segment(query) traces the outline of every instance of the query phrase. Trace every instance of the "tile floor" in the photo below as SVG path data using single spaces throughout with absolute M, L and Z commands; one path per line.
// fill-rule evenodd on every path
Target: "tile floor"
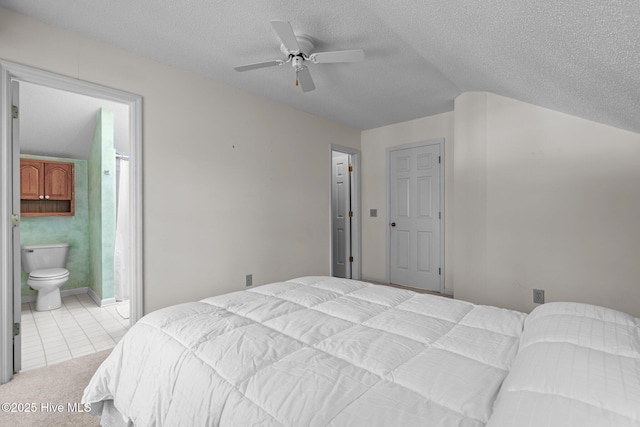
M 116 305 L 101 308 L 86 294 L 63 297 L 61 309 L 43 312 L 35 311 L 35 302 L 22 304 L 22 371 L 46 366 L 111 348 L 122 338 L 129 326 L 129 321 L 117 313 L 127 311 Z

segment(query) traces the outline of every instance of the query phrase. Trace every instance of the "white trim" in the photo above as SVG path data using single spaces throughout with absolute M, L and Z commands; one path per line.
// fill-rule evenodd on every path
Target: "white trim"
M 80 288 L 62 289 L 60 291 L 61 297 L 65 297 L 67 296 L 74 295 L 87 294 L 89 287 L 78 287 Z M 27 295 L 21 297 L 21 301 L 24 305 L 24 303 L 35 302 L 37 298 L 37 295 Z
M 143 296 L 143 201 L 142 193 L 143 189 L 143 170 L 142 143 L 143 139 L 142 126 L 142 97 L 135 94 L 135 100 L 130 103 L 130 127 L 130 133 L 129 137 L 130 143 L 129 163 L 130 181 L 130 207 L 129 214 L 131 235 L 130 244 L 130 272 L 129 283 L 131 284 L 130 291 L 130 326 L 134 325 L 144 315 Z
M 13 283 L 13 243 L 11 219 L 13 204 L 13 187 L 12 144 L 10 132 L 11 126 L 11 80 L 9 74 L 0 62 L 0 131 L 1 135 L 0 156 L 0 213 L 0 384 L 6 383 L 13 377 L 13 318 L 14 314 Z
M 96 293 L 93 289 L 89 288 L 87 288 L 87 293 L 92 300 L 101 308 L 107 306 L 116 304 L 116 299 L 114 298 L 109 298 L 103 299 L 98 295 Z
M 362 260 L 361 249 L 361 215 L 362 215 L 360 203 L 360 151 L 356 149 L 335 144 L 331 144 L 329 155 L 330 161 L 328 165 L 331 171 L 332 159 L 332 154 L 334 151 L 344 153 L 350 155 L 354 170 L 353 179 L 353 187 L 351 191 L 352 207 L 354 214 L 352 221 L 352 253 L 354 257 L 354 261 L 352 267 L 352 279 L 359 280 L 361 277 Z M 330 220 L 330 228 L 329 232 L 330 236 L 329 247 L 330 253 L 332 253 L 333 237 Z M 329 187 L 331 192 L 332 185 L 331 174 L 329 174 Z M 333 274 L 332 267 L 331 255 L 330 257 L 330 268 L 331 274 Z M 329 216 L 331 219 L 331 202 L 329 208 Z
M 88 296 L 99 306 L 101 305 L 101 298 L 90 288 L 88 288 L 87 291 Z
M 87 293 L 89 288 L 87 287 L 78 287 L 80 288 L 62 289 L 61 290 L 61 296 L 65 296 L 78 295 Z
M 12 148 L 11 135 L 11 94 L 10 85 L 12 80 L 22 81 L 126 104 L 130 107 L 130 187 L 131 263 L 130 275 L 131 291 L 131 311 L 130 322 L 132 326 L 143 314 L 143 282 L 142 189 L 142 97 L 138 95 L 6 61 L 0 59 L 0 136 L 1 140 L 0 151 L 0 235 L 0 384 L 7 382 L 11 379 L 13 372 L 13 338 L 12 329 L 14 309 L 13 270 L 13 251 L 11 217 L 13 205 L 11 198 L 13 185 L 11 155 Z
M 445 161 L 445 138 L 435 138 L 437 139 L 426 140 L 410 143 L 387 147 L 386 150 L 386 178 L 386 198 L 387 210 L 386 224 L 390 224 L 390 214 L 389 210 L 390 198 L 390 184 L 389 186 L 390 174 L 389 165 L 391 152 L 394 151 L 432 145 L 439 145 L 441 158 L 440 169 L 440 210 L 441 214 L 440 227 L 440 266 L 441 270 L 440 281 L 440 293 L 449 295 L 453 295 L 453 291 L 445 287 L 445 241 L 444 237 L 445 231 L 445 206 L 444 202 L 445 188 L 445 173 L 444 169 Z M 390 283 L 390 230 L 388 226 L 386 228 L 386 275 L 385 279 L 386 283 Z
M 384 278 L 377 278 L 368 276 L 364 276 L 359 279 L 362 281 L 367 282 L 386 283 L 390 283 Z

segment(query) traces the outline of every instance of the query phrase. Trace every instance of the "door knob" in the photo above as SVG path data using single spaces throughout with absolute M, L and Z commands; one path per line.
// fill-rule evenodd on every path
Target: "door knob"
M 396 225 L 396 223 L 394 222 L 392 222 L 390 223 L 391 227 L 395 227 Z

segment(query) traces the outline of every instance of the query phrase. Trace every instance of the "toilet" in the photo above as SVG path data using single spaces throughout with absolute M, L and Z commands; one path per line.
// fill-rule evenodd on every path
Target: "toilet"
M 29 274 L 27 284 L 32 288 L 38 291 L 36 303 L 36 311 L 45 311 L 57 309 L 61 307 L 61 302 L 60 287 L 64 285 L 69 279 L 69 271 L 65 268 L 67 263 L 70 247 L 69 243 L 53 243 L 51 244 L 27 245 L 22 245 L 21 252 L 21 262 L 23 271 Z

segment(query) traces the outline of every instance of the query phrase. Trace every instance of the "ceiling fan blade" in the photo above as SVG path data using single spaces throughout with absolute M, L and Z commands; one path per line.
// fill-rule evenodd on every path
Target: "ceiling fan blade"
M 296 77 L 299 84 L 303 92 L 308 92 L 314 90 L 315 86 L 308 68 L 304 66 L 296 70 Z
M 363 50 L 358 49 L 356 50 L 350 50 L 327 52 L 321 52 L 312 54 L 309 58 L 312 62 L 317 63 L 325 63 L 348 62 L 356 62 L 364 60 L 365 54 Z
M 241 72 L 246 71 L 263 68 L 274 66 L 281 65 L 285 62 L 281 60 L 274 60 L 272 61 L 268 61 L 259 63 L 249 64 L 247 65 L 234 67 L 234 70 Z
M 285 21 L 270 21 L 285 48 L 291 53 L 299 53 L 300 48 L 295 35 L 291 26 L 289 22 Z

